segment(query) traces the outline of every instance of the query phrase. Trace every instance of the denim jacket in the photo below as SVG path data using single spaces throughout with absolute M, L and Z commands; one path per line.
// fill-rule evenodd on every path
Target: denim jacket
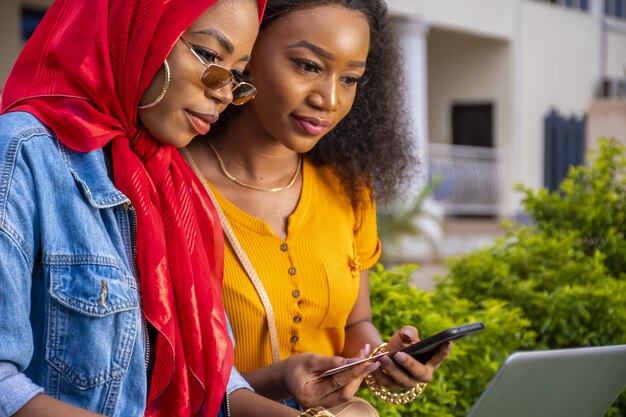
M 128 199 L 110 182 L 102 150 L 85 153 L 73 151 L 61 144 L 51 131 L 29 113 L 15 112 L 0 116 L 0 417 L 10 416 L 39 392 L 104 415 L 130 417 L 143 415 L 147 396 L 146 370 L 148 346 L 146 328 L 140 307 L 139 283 L 134 265 L 135 212 Z M 229 391 L 248 386 L 237 373 L 236 382 L 229 383 Z

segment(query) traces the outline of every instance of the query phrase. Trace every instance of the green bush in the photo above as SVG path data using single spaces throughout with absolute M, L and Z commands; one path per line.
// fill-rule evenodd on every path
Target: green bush
M 510 226 L 508 233 L 491 246 L 451 260 L 450 273 L 438 286 L 436 292 L 451 296 L 466 297 L 478 303 L 494 299 L 504 300 L 510 308 L 520 309 L 537 335 L 536 349 L 625 344 L 626 337 L 626 148 L 614 141 L 603 141 L 591 160 L 590 166 L 573 168 L 557 192 L 549 193 L 544 189 L 537 192 L 520 187 L 525 196 L 524 206 L 534 224 L 527 226 Z M 609 412 L 609 416 L 626 416 L 626 391 Z
M 534 227 L 521 227 L 496 242 L 494 246 L 457 258 L 450 263 L 450 274 L 437 290 L 462 295 L 476 301 L 494 298 L 505 300 L 513 307 L 520 307 L 538 335 L 536 349 L 617 344 L 626 342 L 626 281 L 612 277 L 604 264 L 605 257 L 598 251 L 590 256 L 585 255 L 578 235 L 571 231 L 546 233 Z
M 403 406 L 395 406 L 380 401 L 373 397 L 369 391 L 363 390 L 360 394 L 374 404 L 382 417 L 401 416 L 421 416 L 438 417 L 465 416 L 491 378 L 508 355 L 517 350 L 533 346 L 535 334 L 529 330 L 530 323 L 523 318 L 520 308 L 505 308 L 505 301 L 483 300 L 479 303 L 456 297 L 450 293 L 425 292 L 410 286 L 411 274 L 415 266 L 407 265 L 387 271 L 380 265 L 370 274 L 372 306 L 374 321 L 384 339 L 388 339 L 401 325 L 412 324 L 418 328 L 423 338 L 450 327 L 476 321 L 484 321 L 487 325 L 485 330 L 455 343 L 449 358 L 436 373 L 423 395 L 414 402 Z
M 602 141 L 589 166 L 573 168 L 556 193 L 519 188 L 524 194 L 524 208 L 534 224 L 525 226 L 509 224 L 509 232 L 490 246 L 456 258 L 449 262 L 450 272 L 430 294 L 410 287 L 410 279 L 414 266 L 403 266 L 386 272 L 381 265 L 370 275 L 373 317 L 384 338 L 388 338 L 400 325 L 412 324 L 419 328 L 423 338 L 449 327 L 474 321 L 484 321 L 487 326 L 484 331 L 455 343 L 451 355 L 437 372 L 423 395 L 410 405 L 394 406 L 378 401 L 366 390 L 360 394 L 374 403 L 382 416 L 427 416 L 432 417 L 465 416 L 488 382 L 507 356 L 514 351 L 622 344 L 626 344 L 626 148 L 614 141 Z M 626 390 L 607 413 L 606 417 L 626 417 Z

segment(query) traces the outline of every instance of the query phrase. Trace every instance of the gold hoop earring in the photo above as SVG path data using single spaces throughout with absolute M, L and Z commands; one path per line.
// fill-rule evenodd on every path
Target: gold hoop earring
M 138 106 L 138 109 L 141 110 L 149 109 L 154 107 L 162 101 L 168 90 L 170 85 L 171 77 L 171 73 L 169 65 L 166 59 L 164 62 L 165 74 L 166 78 L 162 89 L 158 97 L 153 101 L 145 105 Z

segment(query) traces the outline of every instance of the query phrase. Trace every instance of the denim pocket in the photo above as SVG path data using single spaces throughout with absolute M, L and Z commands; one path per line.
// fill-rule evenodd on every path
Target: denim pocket
M 47 331 L 46 361 L 79 389 L 89 389 L 124 375 L 127 371 L 138 329 L 139 320 L 138 316 L 139 296 L 132 277 L 126 277 L 120 269 L 93 258 L 89 264 L 85 258 L 80 260 L 86 263 L 61 264 L 57 263 L 49 265 L 50 281 L 50 301 Z

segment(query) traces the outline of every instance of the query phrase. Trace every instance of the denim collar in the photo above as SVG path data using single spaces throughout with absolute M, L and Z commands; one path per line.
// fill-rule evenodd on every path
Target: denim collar
M 120 191 L 115 187 L 108 174 L 103 150 L 100 149 L 89 152 L 79 152 L 68 148 L 56 138 L 59 149 L 68 165 L 69 169 L 89 203 L 93 206 L 100 209 L 104 208 L 108 208 L 126 203 L 130 203 L 130 200 Z

